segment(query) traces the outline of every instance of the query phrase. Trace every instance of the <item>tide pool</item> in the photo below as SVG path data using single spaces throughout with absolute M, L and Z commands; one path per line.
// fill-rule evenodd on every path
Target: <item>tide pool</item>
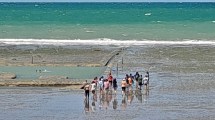
M 75 67 L 57 66 L 1 66 L 0 68 L 0 72 L 8 72 L 13 73 L 17 75 L 17 79 L 36 79 L 40 77 L 41 76 L 65 76 L 72 79 L 88 79 L 96 77 L 94 76 L 99 76 L 105 72 L 106 67 Z

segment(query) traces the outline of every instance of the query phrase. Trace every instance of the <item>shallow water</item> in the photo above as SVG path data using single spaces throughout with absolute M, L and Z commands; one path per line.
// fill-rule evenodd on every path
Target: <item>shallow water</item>
M 215 89 L 214 56 L 214 47 L 204 46 L 156 46 L 144 47 L 145 46 L 137 48 L 127 48 L 123 54 L 124 58 L 124 63 L 123 68 L 119 63 L 119 70 L 117 78 L 119 86 L 121 80 L 127 72 L 134 74 L 136 70 L 143 74 L 149 69 L 150 74 L 150 89 L 148 95 L 135 93 L 131 95 L 123 97 L 121 94 L 121 90 L 119 87 L 116 96 L 109 94 L 103 97 L 97 96 L 97 100 L 93 100 L 92 95 L 90 97 L 89 104 L 86 104 L 82 90 L 75 91 L 65 88 L 47 87 L 43 88 L 39 87 L 0 87 L 0 113 L 1 119 L 13 120 L 32 119 L 32 120 L 41 119 L 49 120 L 50 119 L 73 119 L 77 120 L 88 119 L 128 119 L 141 120 L 139 119 L 156 120 L 194 120 L 198 119 L 205 120 L 213 120 L 215 117 Z M 116 68 L 113 68 L 113 75 L 116 75 Z M 119 56 L 118 63 L 122 60 Z
M 75 67 L 57 66 L 58 67 L 52 66 L 1 66 L 0 68 L 0 72 L 11 72 L 17 75 L 17 79 L 37 79 L 41 76 L 54 76 L 52 75 L 59 76 L 63 76 L 68 77 L 74 79 L 83 79 L 94 78 L 94 76 L 97 76 L 103 73 L 103 71 L 107 68 L 105 67 Z
M 34 120 L 39 119 L 51 120 L 56 119 L 74 119 L 78 120 L 87 119 L 136 119 L 138 120 L 143 118 L 146 119 L 162 120 L 167 119 L 190 119 L 188 120 L 203 119 L 208 120 L 213 119 L 215 110 L 215 103 L 213 99 L 215 99 L 214 89 L 205 89 L 194 90 L 178 89 L 177 87 L 181 88 L 181 82 L 175 82 L 175 79 L 170 77 L 162 77 L 157 80 L 153 77 L 150 79 L 156 81 L 151 81 L 149 95 L 141 94 L 137 91 L 134 91 L 132 95 L 130 94 L 127 96 L 122 96 L 119 88 L 116 94 L 108 94 L 103 96 L 103 97 L 98 94 L 96 100 L 93 99 L 92 94 L 90 97 L 89 104 L 86 103 L 83 95 L 83 91 L 76 91 L 70 90 L 63 88 L 51 88 L 29 87 L 1 87 L 0 102 L 0 113 L 1 119 L 13 120 L 14 119 L 20 120 L 25 119 L 30 119 Z M 153 72 L 150 76 L 155 76 Z
M 105 95 L 102 97 L 98 95 L 96 101 L 92 99 L 92 96 L 90 97 L 89 104 L 86 104 L 83 94 L 83 91 L 75 91 L 67 90 L 60 88 L 12 88 L 2 87 L 1 90 L 1 94 L 0 96 L 1 100 L 0 104 L 0 108 L 1 119 L 6 119 L 10 120 L 15 119 L 85 119 L 90 118 L 103 119 L 101 118 L 113 119 L 115 115 L 115 117 L 121 119 L 126 119 L 135 117 L 135 115 L 122 115 L 128 111 L 136 112 L 143 107 L 146 102 L 147 97 L 142 95 L 142 96 L 139 100 L 133 95 L 128 97 L 132 99 L 131 104 L 127 102 L 128 98 L 126 96 L 122 98 L 121 94 L 114 95 L 110 94 Z M 122 105 L 122 100 L 125 100 L 125 105 Z M 117 106 L 113 109 L 113 105 Z M 94 101 L 95 105 L 92 105 Z M 120 91 L 117 92 L 120 93 Z

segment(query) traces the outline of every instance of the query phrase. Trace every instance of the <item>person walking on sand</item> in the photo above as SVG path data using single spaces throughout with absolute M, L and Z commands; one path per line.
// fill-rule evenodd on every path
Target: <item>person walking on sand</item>
M 117 81 L 115 77 L 113 80 L 113 86 L 115 94 L 116 94 L 116 91 L 118 86 L 117 85 Z
M 126 88 L 127 84 L 125 79 L 124 78 L 121 82 L 122 94 L 123 95 L 125 95 Z

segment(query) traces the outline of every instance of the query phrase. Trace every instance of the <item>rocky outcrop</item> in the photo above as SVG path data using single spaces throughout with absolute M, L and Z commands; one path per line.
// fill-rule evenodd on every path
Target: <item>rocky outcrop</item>
M 38 80 L 40 79 L 36 80 L 15 80 L 10 79 L 6 80 L 0 80 L 0 86 L 38 86 L 42 87 L 43 86 L 56 86 L 54 87 L 61 86 L 78 86 L 80 89 L 80 84 L 81 86 L 83 82 L 79 81 L 75 81 L 70 79 L 58 80 Z
M 58 76 L 52 75 L 54 76 L 41 76 L 40 75 L 39 80 L 57 80 L 68 79 L 68 77 L 66 76 Z
M 16 74 L 12 73 L 3 72 L 1 73 L 0 74 L 0 79 L 15 79 L 16 78 Z

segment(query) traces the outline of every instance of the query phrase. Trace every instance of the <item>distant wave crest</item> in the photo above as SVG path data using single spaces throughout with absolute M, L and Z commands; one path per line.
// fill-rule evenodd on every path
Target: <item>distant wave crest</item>
M 5 44 L 10 45 L 60 45 L 58 46 L 65 45 L 110 45 L 123 46 L 142 45 L 180 45 L 215 45 L 215 40 L 190 40 L 172 41 L 165 41 L 147 40 L 115 40 L 106 38 L 103 38 L 99 39 L 81 40 L 80 39 L 70 40 L 64 40 L 46 39 L 0 39 L 0 43 L 1 45 Z

